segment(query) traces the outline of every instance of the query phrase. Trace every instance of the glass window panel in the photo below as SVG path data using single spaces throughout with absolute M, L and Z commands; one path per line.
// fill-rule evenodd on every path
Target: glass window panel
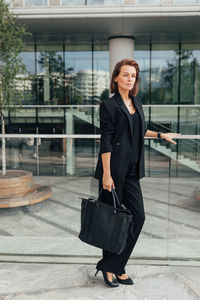
M 177 4 L 184 4 L 182 5 L 189 4 L 199 4 L 199 0 L 174 0 L 174 3 Z
M 38 104 L 64 104 L 64 64 L 62 46 L 51 46 L 47 45 L 45 46 L 38 46 L 37 51 L 37 94 Z
M 152 52 L 151 75 L 151 104 L 173 104 L 177 103 L 178 87 L 178 65 L 179 61 L 178 50 L 178 45 L 152 45 Z
M 150 54 L 149 45 L 136 44 L 135 49 L 135 59 L 139 65 L 140 71 L 139 91 L 138 97 L 139 96 L 140 96 L 142 100 L 142 103 L 145 104 L 149 103 L 149 90 L 150 70 Z
M 200 134 L 200 107 L 195 107 L 192 105 L 186 105 L 188 106 L 181 107 L 180 110 L 180 131 L 182 134 L 191 135 L 196 135 Z M 190 142 L 190 140 L 187 141 Z
M 92 50 L 90 44 L 76 45 L 71 44 L 66 46 L 65 61 L 65 76 L 66 104 L 91 104 L 93 99 L 92 78 Z
M 47 6 L 48 4 L 48 0 L 25 0 L 25 6 Z
M 194 91 L 195 71 L 195 58 L 193 55 L 193 51 L 191 50 L 182 50 L 181 53 L 181 73 L 180 96 L 180 100 L 181 104 L 193 103 L 194 101 Z
M 26 67 L 27 73 L 31 73 L 29 74 L 34 75 L 35 73 L 35 55 L 34 46 L 26 46 L 23 52 L 20 53 L 20 56 L 22 60 L 22 62 Z
M 80 227 L 80 213 L 81 201 L 80 196 L 88 196 L 91 192 L 91 176 L 93 176 L 99 148 L 93 148 L 94 143 L 98 143 L 96 139 L 66 139 L 44 138 L 40 139 L 24 138 L 19 137 L 6 139 L 7 169 L 32 171 L 34 179 L 30 185 L 33 190 L 28 192 L 30 196 L 22 197 L 21 204 L 26 205 L 26 214 L 24 206 L 16 208 L 10 206 L 16 203 L 14 197 L 5 198 L 0 202 L 8 205 L 9 210 L 1 209 L 1 229 L 3 233 L 1 237 L 0 252 L 9 255 L 21 255 L 22 259 L 25 254 L 49 257 L 49 262 L 58 261 L 59 255 L 74 255 L 74 248 L 76 256 L 82 257 L 84 251 L 84 257 L 91 257 L 91 253 L 82 247 L 76 238 Z M 147 257 L 166 260 L 168 264 L 174 265 L 174 261 L 177 257 L 188 265 L 188 260 L 193 266 L 199 259 L 200 240 L 199 233 L 199 173 L 192 169 L 199 160 L 199 155 L 192 155 L 197 149 L 200 154 L 199 140 L 188 141 L 183 139 L 179 148 L 180 157 L 173 159 L 162 154 L 159 150 L 164 143 L 155 139 L 156 143 L 152 144 L 153 150 L 150 154 L 151 170 L 154 178 L 145 177 L 141 186 L 145 201 L 146 220 L 140 239 L 142 244 L 134 254 L 134 258 L 140 259 Z M 51 186 L 53 195 L 50 199 L 36 204 L 39 196 L 35 184 Z M 189 154 L 192 159 L 183 165 L 181 155 Z M 100 251 L 93 246 L 93 255 L 98 257 Z M 78 243 L 73 247 L 65 247 L 70 241 Z M 173 155 L 172 146 L 170 143 L 169 155 Z M 34 226 L 22 226 L 22 224 L 33 224 L 34 219 Z M 27 205 L 32 200 L 32 205 Z M 96 189 L 99 183 L 96 182 Z M 194 148 L 190 146 L 194 143 Z M 51 224 L 47 221 L 51 219 Z M 0 159 L 0 168 L 2 163 Z
M 93 57 L 94 61 L 93 63 L 94 69 L 94 73 L 93 78 L 94 82 L 93 87 L 94 85 L 94 104 L 98 104 L 101 101 L 105 99 L 109 98 L 109 53 L 108 44 L 104 45 L 95 45 L 94 48 Z
M 181 57 L 181 87 L 180 85 L 181 103 L 183 104 L 199 104 L 200 102 L 200 45 L 198 44 L 195 45 L 191 44 L 183 44 L 182 46 Z
M 36 109 L 31 107 L 32 108 L 26 108 L 22 107 L 19 111 L 10 113 L 10 120 L 12 124 L 15 124 L 15 128 L 18 128 L 16 127 L 20 126 L 17 132 L 24 133 L 35 133 L 35 125 L 34 127 L 36 120 Z
M 123 1 L 121 0 L 87 0 L 87 5 L 122 5 L 123 3 Z
M 26 70 L 25 74 L 22 75 L 21 73 L 17 75 L 15 80 L 16 88 L 16 92 L 14 96 L 13 97 L 13 103 L 18 104 L 16 103 L 27 104 L 34 104 L 35 102 L 34 78 L 35 76 L 35 57 L 34 46 L 29 46 L 25 47 L 24 51 L 19 54 L 19 58 L 20 57 L 22 62 L 25 66 Z
M 150 5 L 148 6 L 155 5 L 160 5 L 160 0 L 150 0 L 152 1 L 148 0 L 136 0 L 136 4 L 139 5 Z
M 62 0 L 62 5 L 65 6 L 72 6 L 81 5 L 85 5 L 85 0 Z

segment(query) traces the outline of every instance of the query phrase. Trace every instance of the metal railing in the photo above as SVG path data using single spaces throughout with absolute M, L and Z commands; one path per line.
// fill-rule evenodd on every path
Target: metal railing
M 6 162 L 8 169 L 24 169 L 32 171 L 37 175 L 74 176 L 93 176 L 95 170 L 100 144 L 100 134 L 6 134 L 4 135 L 0 134 L 0 140 L 5 137 L 6 143 Z M 145 137 L 146 176 L 151 177 L 155 175 L 155 165 L 157 170 L 163 176 L 168 177 L 175 173 L 176 177 L 185 176 L 191 176 L 198 177 L 200 172 L 200 147 L 194 149 L 190 147 L 191 156 L 185 155 L 185 149 L 179 147 L 179 143 L 191 142 L 191 140 L 200 141 L 200 135 L 185 135 L 176 137 L 177 146 L 163 140 L 159 144 L 159 139 L 153 138 Z M 154 161 L 153 165 L 150 163 Z M 1 158 L 0 160 L 1 167 Z M 1 149 L 0 156 L 1 157 Z
M 14 115 L 8 112 L 6 117 L 7 129 L 7 133 L 4 138 L 21 138 L 68 139 L 68 141 L 76 139 L 100 139 L 99 130 L 99 105 L 23 105 L 20 110 Z M 200 161 L 199 157 L 200 149 L 200 105 L 153 105 L 143 105 L 148 130 L 167 132 L 178 132 L 182 133 L 181 137 L 177 137 L 178 142 L 176 147 L 157 139 L 145 138 L 147 148 L 153 149 L 164 155 L 186 164 L 188 166 L 193 166 L 193 169 L 199 171 L 200 169 Z M 85 134 L 84 126 L 81 127 L 80 135 L 76 133 L 74 124 L 78 121 L 90 126 L 89 134 Z M 92 151 L 96 151 L 96 145 Z M 16 105 L 15 107 L 21 107 Z
M 174 0 L 170 1 L 162 0 L 151 0 L 153 1 L 145 0 L 137 0 L 133 1 L 125 0 L 58 0 L 52 3 L 51 0 L 21 0 L 15 1 L 11 0 L 7 0 L 6 3 L 8 3 L 11 7 L 15 8 L 26 7 L 53 7 L 74 6 L 107 6 L 157 6 L 178 5 L 200 5 L 200 1 L 198 0 Z

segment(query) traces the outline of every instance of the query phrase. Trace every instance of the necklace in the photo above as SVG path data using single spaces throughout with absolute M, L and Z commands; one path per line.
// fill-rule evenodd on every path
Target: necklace
M 131 103 L 132 105 L 132 99 L 127 99 L 129 100 L 125 99 L 125 102 L 126 106 L 130 107 L 128 109 L 131 114 L 132 114 L 136 111 L 135 110 L 132 106 Z
M 125 99 L 126 102 L 129 107 L 131 107 L 131 102 L 132 100 L 127 99 L 129 100 Z

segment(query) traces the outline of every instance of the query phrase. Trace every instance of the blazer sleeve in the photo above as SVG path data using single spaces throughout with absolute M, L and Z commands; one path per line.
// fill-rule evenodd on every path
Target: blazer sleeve
M 100 105 L 100 132 L 101 136 L 100 151 L 101 155 L 103 153 L 111 152 L 113 151 L 112 144 L 112 139 L 114 131 L 114 123 L 110 112 L 103 101 Z

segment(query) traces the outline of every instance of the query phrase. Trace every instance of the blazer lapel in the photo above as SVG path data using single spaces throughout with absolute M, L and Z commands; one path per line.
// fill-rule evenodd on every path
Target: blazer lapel
M 144 115 L 142 106 L 139 104 L 136 97 L 133 97 L 134 101 L 134 105 L 136 106 L 136 110 L 137 109 L 140 116 L 141 126 L 142 130 L 141 131 L 143 134 L 144 130 Z
M 126 115 L 128 119 L 131 133 L 131 138 L 133 134 L 132 124 L 131 115 L 128 110 L 119 92 L 117 91 L 114 96 L 116 101 L 118 104 L 120 108 Z

